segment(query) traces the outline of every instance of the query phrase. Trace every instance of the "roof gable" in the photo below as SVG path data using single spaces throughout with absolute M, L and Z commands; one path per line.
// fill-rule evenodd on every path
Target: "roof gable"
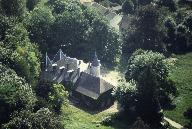
M 92 98 L 95 99 L 96 99 L 102 94 L 105 92 L 106 92 L 114 87 L 114 86 L 102 79 L 103 78 L 96 77 L 84 72 L 82 72 L 80 76 L 75 85 L 76 85 L 77 88 L 74 90 L 82 94 Z
M 54 57 L 52 61 L 54 63 L 64 58 L 66 55 L 65 56 L 61 49 L 59 49 L 59 50 Z

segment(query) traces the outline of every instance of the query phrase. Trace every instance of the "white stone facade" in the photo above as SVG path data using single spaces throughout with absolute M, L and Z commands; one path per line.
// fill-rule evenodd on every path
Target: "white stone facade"
M 82 60 L 79 60 L 75 58 L 71 58 L 65 55 L 60 49 L 57 53 L 53 59 L 54 60 L 50 60 L 46 53 L 46 60 L 45 73 L 46 77 L 45 78 L 49 80 L 51 79 L 52 80 L 59 83 L 63 81 L 69 81 L 73 83 L 74 84 L 80 76 L 80 73 L 83 72 L 90 74 L 93 76 L 100 77 L 100 69 L 101 65 L 99 59 L 98 61 L 96 53 L 95 54 L 94 61 L 90 62 L 92 63 L 86 63 Z M 48 77 L 50 78 L 47 78 Z

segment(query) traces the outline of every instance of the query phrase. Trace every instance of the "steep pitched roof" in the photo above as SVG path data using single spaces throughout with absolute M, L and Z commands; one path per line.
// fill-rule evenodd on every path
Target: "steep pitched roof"
M 87 96 L 96 100 L 100 95 L 108 91 L 114 87 L 114 86 L 102 79 L 103 78 L 96 77 L 84 72 L 82 72 L 80 76 L 75 85 L 76 85 L 77 88 L 74 90 L 76 91 L 86 96 Z
M 125 15 L 123 15 L 121 22 L 119 24 L 120 28 L 123 29 L 128 29 L 129 25 L 130 27 L 131 20 L 131 16 Z
M 54 57 L 52 62 L 54 63 L 62 59 L 66 56 L 62 51 L 60 48 L 59 50 Z
M 47 54 L 46 52 L 46 67 L 45 65 L 46 69 L 51 66 L 52 66 L 52 63 L 50 59 Z

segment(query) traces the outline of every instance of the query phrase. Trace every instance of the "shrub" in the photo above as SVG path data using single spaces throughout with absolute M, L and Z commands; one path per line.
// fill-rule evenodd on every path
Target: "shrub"
M 47 108 L 42 108 L 35 113 L 33 113 L 28 110 L 24 110 L 20 112 L 17 112 L 12 115 L 12 119 L 7 123 L 3 125 L 3 129 L 10 129 L 8 128 L 15 129 L 63 129 L 63 128 L 58 118 L 54 116 L 54 114 Z
M 61 113 L 61 109 L 62 105 L 67 105 L 68 101 L 68 94 L 63 85 L 59 84 L 53 84 L 52 82 L 42 81 L 41 81 L 36 88 L 36 91 L 38 98 L 39 96 L 38 105 L 36 106 L 37 110 L 39 106 L 40 107 L 44 106 L 48 107 L 54 111 L 54 112 L 59 114 Z
M 125 110 L 130 110 L 128 109 L 132 107 L 135 106 L 136 100 L 136 96 L 137 92 L 136 85 L 135 81 L 131 80 L 130 82 L 126 82 L 123 80 L 121 80 L 118 85 L 118 86 L 114 88 L 112 95 L 113 93 L 113 95 L 116 99 L 121 105 L 123 107 L 124 107 Z
M 134 12 L 134 5 L 132 1 L 130 0 L 125 0 L 125 1 L 122 6 L 122 12 L 126 14 L 133 14 Z
M 8 121 L 9 119 L 10 114 L 11 114 L 15 111 L 19 111 L 23 109 L 32 109 L 35 104 L 36 100 L 36 98 L 32 90 L 31 86 L 26 83 L 25 80 L 17 76 L 17 74 L 12 70 L 8 68 L 1 65 L 0 66 L 0 103 L 1 107 L 0 114 L 0 123 L 3 123 Z

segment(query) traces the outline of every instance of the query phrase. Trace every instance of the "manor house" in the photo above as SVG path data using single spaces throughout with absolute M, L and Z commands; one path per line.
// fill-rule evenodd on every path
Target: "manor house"
M 112 91 L 114 86 L 108 82 L 104 80 L 101 76 L 100 69 L 101 65 L 100 61 L 97 56 L 96 51 L 93 58 L 91 62 L 87 63 L 86 64 L 83 60 L 79 60 L 75 58 L 71 58 L 67 56 L 63 53 L 61 49 L 57 52 L 57 53 L 52 60 L 49 58 L 47 54 L 46 53 L 45 70 L 43 76 L 45 80 L 51 81 L 56 83 L 69 82 L 73 84 L 73 88 L 72 95 L 79 99 L 82 104 L 85 105 L 91 109 L 102 109 L 109 106 L 113 104 L 113 98 L 111 94 Z

